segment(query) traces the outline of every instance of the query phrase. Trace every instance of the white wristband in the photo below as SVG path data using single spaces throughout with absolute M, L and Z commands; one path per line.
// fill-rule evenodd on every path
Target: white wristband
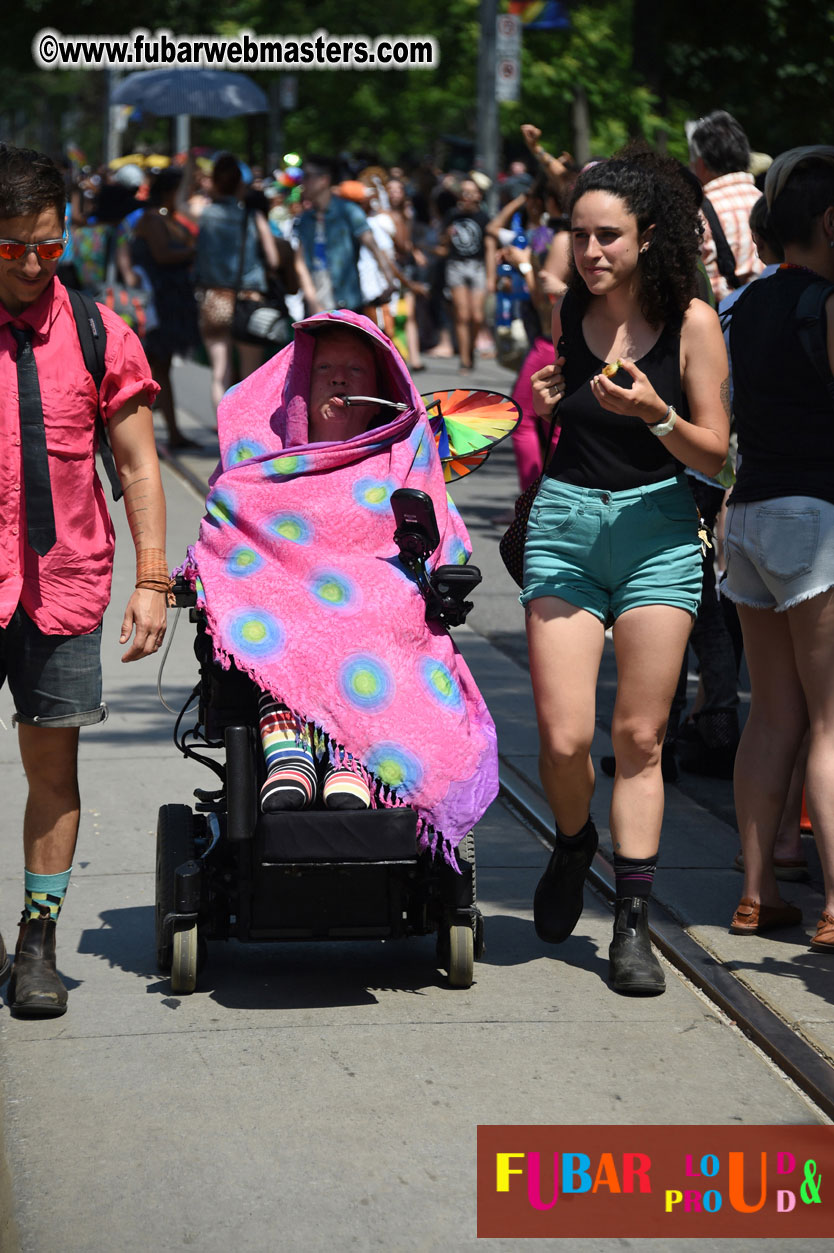
M 661 437 L 668 435 L 673 429 L 679 416 L 676 411 L 673 405 L 669 404 L 664 419 L 660 422 L 648 425 L 648 429 L 656 436 Z
M 531 262 L 521 262 L 517 267 L 520 273 L 525 276 L 532 272 L 533 268 Z

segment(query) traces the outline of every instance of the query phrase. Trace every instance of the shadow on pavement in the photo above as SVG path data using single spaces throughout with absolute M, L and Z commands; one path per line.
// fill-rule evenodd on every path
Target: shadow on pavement
M 234 940 L 208 944 L 208 959 L 198 975 L 197 993 L 207 994 L 220 1005 L 232 1009 L 295 1009 L 377 1004 L 376 992 L 420 995 L 427 989 L 446 986 L 445 976 L 434 965 L 435 937 L 429 936 L 400 941 L 376 942 L 242 944 Z M 174 1001 L 167 976 L 157 976 L 154 946 L 154 908 L 150 904 L 100 912 L 101 927 L 82 931 L 77 951 L 104 959 L 110 966 L 152 980 L 145 991 Z

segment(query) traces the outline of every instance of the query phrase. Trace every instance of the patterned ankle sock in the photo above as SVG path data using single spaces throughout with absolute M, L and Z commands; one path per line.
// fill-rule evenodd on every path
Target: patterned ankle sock
M 352 764 L 343 764 L 337 765 L 330 763 L 327 767 L 323 775 L 322 793 L 325 806 L 332 810 L 358 810 L 370 808 L 370 792 L 366 781 Z
M 37 919 L 47 916 L 53 920 L 57 921 L 68 888 L 72 867 L 65 871 L 50 875 L 37 874 L 26 869 L 24 884 L 25 893 L 24 920 Z
M 616 899 L 632 897 L 646 897 L 650 896 L 658 859 L 656 855 L 650 858 L 628 858 L 615 853 L 613 859 L 616 884 Z
M 260 804 L 262 812 L 267 813 L 307 808 L 314 802 L 317 789 L 317 776 L 307 727 L 283 705 L 264 692 L 259 702 L 259 730 L 266 763 L 267 778 L 261 790 Z

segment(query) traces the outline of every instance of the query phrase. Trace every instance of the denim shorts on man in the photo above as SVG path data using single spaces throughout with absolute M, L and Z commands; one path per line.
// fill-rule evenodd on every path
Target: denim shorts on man
M 655 484 L 617 492 L 573 486 L 545 476 L 530 513 L 525 550 L 523 605 L 541 597 L 557 597 L 593 614 L 607 626 L 629 609 L 658 604 L 676 606 L 696 615 L 700 601 L 702 584 L 702 550 L 698 535 L 699 515 L 684 475 Z
M 721 584 L 721 592 L 734 602 L 757 608 L 783 611 L 802 601 L 823 593 L 834 586 L 834 505 L 821 499 L 807 496 L 792 496 L 729 505 L 725 527 L 726 575 Z
M 107 708 L 102 702 L 102 680 L 100 654 L 101 624 L 88 634 L 69 636 L 43 635 L 19 605 L 6 628 L 0 628 L 0 688 L 7 678 L 16 709 L 14 720 L 24 724 L 51 727 L 77 727 L 98 723 L 107 717 Z

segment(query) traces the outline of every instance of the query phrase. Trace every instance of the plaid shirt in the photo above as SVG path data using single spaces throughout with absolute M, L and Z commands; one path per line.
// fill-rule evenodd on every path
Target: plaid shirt
M 714 208 L 734 257 L 736 274 L 744 285 L 761 272 L 763 264 L 758 258 L 749 225 L 749 213 L 760 196 L 751 174 L 738 171 L 719 176 L 704 185 L 703 192 Z M 715 243 L 708 223 L 704 220 L 705 231 L 702 246 L 702 258 L 717 301 L 724 299 L 732 290 L 718 269 Z

